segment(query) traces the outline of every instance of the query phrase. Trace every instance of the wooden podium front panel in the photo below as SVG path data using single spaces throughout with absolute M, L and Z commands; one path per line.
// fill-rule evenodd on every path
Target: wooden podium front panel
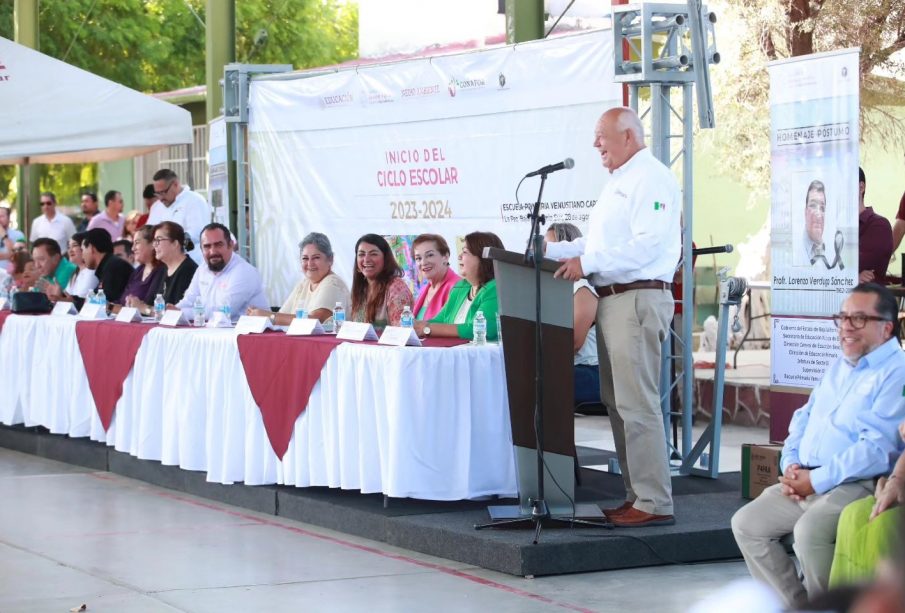
M 573 329 L 549 324 L 542 324 L 542 335 L 543 361 L 544 451 L 570 456 L 575 455 L 574 436 Z M 504 361 L 507 375 L 507 384 L 513 441 L 514 445 L 536 450 L 536 441 L 534 429 L 535 395 L 535 323 L 529 320 L 503 315 L 501 319 L 503 330 Z

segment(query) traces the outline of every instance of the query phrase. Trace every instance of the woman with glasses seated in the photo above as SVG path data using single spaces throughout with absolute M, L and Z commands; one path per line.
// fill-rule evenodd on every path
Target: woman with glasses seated
M 487 325 L 487 340 L 495 340 L 498 335 L 496 319 L 498 308 L 498 301 L 492 261 L 482 255 L 485 247 L 503 248 L 503 243 L 495 234 L 488 232 L 474 232 L 467 235 L 464 240 L 465 244 L 458 258 L 460 273 L 463 279 L 457 282 L 450 293 L 449 299 L 437 316 L 427 321 L 419 320 L 415 322 L 415 329 L 419 336 L 448 337 L 472 340 L 473 336 L 473 322 L 478 311 L 483 312 Z
M 118 303 L 124 305 L 141 309 L 146 306 L 153 305 L 156 295 L 155 290 L 160 284 L 160 279 L 164 274 L 164 268 L 156 256 L 153 243 L 154 227 L 147 224 L 134 233 L 132 250 L 137 267 L 133 272 L 124 291 Z
M 185 293 L 198 266 L 185 252 L 194 248 L 192 241 L 187 236 L 182 226 L 172 221 L 164 221 L 154 227 L 154 233 L 152 242 L 157 259 L 165 266 L 166 270 L 161 276 L 157 285 L 150 293 L 152 303 L 157 294 L 162 294 L 167 305 L 174 305 L 180 301 Z M 149 308 L 142 311 L 146 315 L 153 314 Z
M 414 302 L 412 294 L 402 277 L 403 273 L 397 262 L 387 241 L 381 236 L 374 234 L 366 234 L 358 240 L 355 247 L 356 267 L 353 276 L 351 321 L 372 323 L 375 328 L 381 329 L 389 325 L 398 327 L 405 306 L 412 307 Z
M 324 322 L 332 318 L 334 307 L 338 301 L 347 312 L 349 307 L 350 292 L 344 281 L 332 271 L 334 256 L 331 244 L 327 236 L 318 232 L 311 232 L 299 243 L 301 266 L 304 276 L 287 298 L 277 314 L 273 314 L 268 310 L 252 307 L 248 308 L 247 314 L 271 317 L 272 322 L 278 325 L 289 326 L 299 310 L 304 310 L 308 317 Z

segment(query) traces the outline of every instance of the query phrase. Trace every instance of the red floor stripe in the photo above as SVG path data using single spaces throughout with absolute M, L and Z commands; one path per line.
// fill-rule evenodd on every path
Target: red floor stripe
M 543 596 L 453 569 L 429 562 L 421 561 L 404 555 L 391 553 L 367 546 L 358 544 L 335 537 L 319 534 L 299 527 L 289 526 L 273 521 L 257 517 L 238 511 L 222 508 L 212 504 L 190 499 L 174 494 L 156 489 L 151 489 L 155 495 L 229 515 L 259 524 L 286 530 L 297 534 L 329 542 L 360 551 L 411 564 L 443 573 L 481 585 L 540 602 L 549 605 L 581 613 L 597 613 L 592 610 L 567 603 L 559 602 Z M 94 473 L 100 478 L 100 474 Z

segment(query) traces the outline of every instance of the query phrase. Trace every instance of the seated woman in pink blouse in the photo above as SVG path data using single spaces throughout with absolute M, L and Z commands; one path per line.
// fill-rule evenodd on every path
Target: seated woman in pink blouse
M 356 262 L 351 291 L 352 304 L 351 321 L 372 323 L 375 328 L 381 329 L 389 325 L 398 326 L 405 306 L 413 307 L 413 295 L 402 278 L 402 272 L 386 240 L 381 236 L 374 234 L 366 234 L 357 241 L 355 249 Z
M 428 285 L 423 288 L 415 303 L 414 311 L 414 317 L 419 320 L 429 320 L 436 316 L 448 300 L 453 286 L 462 278 L 452 270 L 449 263 L 450 251 L 447 243 L 443 237 L 435 234 L 420 234 L 413 243 L 414 260 L 422 277 L 428 281 Z

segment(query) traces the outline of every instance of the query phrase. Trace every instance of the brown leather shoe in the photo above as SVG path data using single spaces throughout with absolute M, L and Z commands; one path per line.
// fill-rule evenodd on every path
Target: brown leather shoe
M 609 516 L 611 523 L 617 527 L 642 527 L 672 525 L 676 523 L 673 515 L 656 515 L 644 512 L 634 508 L 630 508 L 617 516 Z
M 600 510 L 604 513 L 606 517 L 611 519 L 618 516 L 623 514 L 628 510 L 632 508 L 633 502 L 629 501 L 625 501 L 622 505 L 617 508 L 603 508 Z

